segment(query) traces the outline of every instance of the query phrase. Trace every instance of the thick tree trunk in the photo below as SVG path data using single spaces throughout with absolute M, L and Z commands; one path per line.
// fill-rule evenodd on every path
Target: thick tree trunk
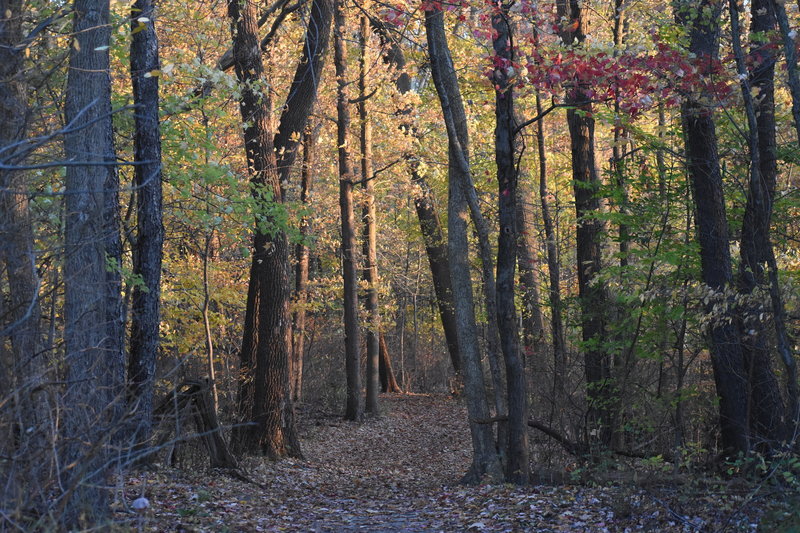
M 366 337 L 367 357 L 366 390 L 366 412 L 375 415 L 379 413 L 378 393 L 379 387 L 379 347 L 380 315 L 378 297 L 377 241 L 377 226 L 373 176 L 372 145 L 372 127 L 367 105 L 367 85 L 368 67 L 367 46 L 370 30 L 370 26 L 367 17 L 362 14 L 360 22 L 360 45 L 359 104 L 361 159 L 361 178 L 364 190 L 364 196 L 362 212 L 363 225 L 362 242 L 364 263 L 362 276 L 366 284 L 365 295 L 367 318 L 367 333 Z
M 293 401 L 298 402 L 302 397 L 303 375 L 305 343 L 306 306 L 308 295 L 309 264 L 310 254 L 306 239 L 311 235 L 310 217 L 303 216 L 300 223 L 301 242 L 296 245 L 295 250 L 296 265 L 295 270 L 295 283 L 293 323 L 292 333 L 293 337 L 292 352 L 292 387 Z M 311 205 L 311 193 L 313 181 L 313 170 L 316 159 L 316 136 L 318 132 L 318 127 L 311 130 L 307 128 L 303 138 L 303 161 L 301 173 L 301 191 L 300 200 L 305 208 L 309 209 Z
M 346 77 L 346 50 L 343 35 L 345 28 L 344 8 L 341 0 L 335 0 L 334 17 L 334 59 L 337 81 L 337 137 L 339 172 L 339 197 L 342 238 L 342 264 L 344 291 L 344 305 L 345 356 L 347 388 L 345 418 L 349 420 L 360 420 L 363 416 L 363 406 L 360 400 L 361 390 L 360 367 L 360 351 L 357 296 L 358 284 L 356 261 L 355 255 L 357 250 L 353 201 L 353 173 L 348 144 L 348 131 L 350 124 L 350 117 L 347 90 L 348 81 Z
M 242 420 L 255 424 L 237 427 L 234 432 L 234 445 L 239 452 L 259 453 L 275 458 L 287 455 L 300 456 L 301 452 L 294 422 L 294 412 L 289 383 L 289 354 L 290 336 L 288 243 L 284 231 L 268 218 L 256 224 L 253 259 L 250 274 L 241 355 L 239 414 Z M 268 208 L 272 204 L 283 201 L 283 188 L 295 159 L 299 140 L 316 97 L 331 23 L 331 8 L 329 0 L 315 0 L 311 8 L 311 16 L 301 58 L 289 91 L 290 96 L 281 116 L 278 132 L 273 139 L 269 124 L 270 92 L 260 93 L 253 90 L 253 83 L 263 77 L 254 5 L 246 2 L 241 10 L 238 0 L 231 0 L 228 5 L 232 26 L 236 74 L 242 86 L 240 106 L 243 121 L 246 125 L 244 136 L 253 194 L 259 206 Z
M 505 362 L 508 400 L 508 446 L 506 456 L 505 477 L 508 482 L 527 485 L 530 475 L 527 419 L 528 415 L 527 389 L 524 363 L 520 351 L 514 292 L 517 256 L 518 236 L 516 221 L 517 202 L 516 133 L 517 123 L 515 118 L 513 85 L 509 83 L 507 69 L 514 61 L 512 34 L 507 17 L 509 12 L 503 3 L 497 3 L 492 18 L 494 32 L 493 46 L 496 66 L 494 76 L 496 100 L 495 157 L 497 168 L 499 219 L 500 226 L 497 259 L 497 316 L 500 341 Z
M 692 186 L 696 209 L 695 215 L 701 256 L 702 281 L 720 297 L 725 298 L 724 293 L 733 281 L 728 231 L 713 112 L 702 102 L 712 96 L 701 94 L 689 96 L 682 108 L 683 127 L 686 147 L 687 169 Z M 722 445 L 726 453 L 732 456 L 739 452 L 746 453 L 749 449 L 747 406 L 747 379 L 736 325 L 731 316 L 714 316 L 710 329 L 712 345 L 711 357 L 719 403 Z M 697 2 L 682 2 L 678 8 L 712 9 L 711 16 L 693 20 L 690 30 L 691 43 L 689 51 L 697 57 L 697 64 L 701 74 L 710 68 L 717 55 L 720 7 L 703 0 Z M 707 312 L 711 313 L 713 304 L 708 304 Z
M 425 13 L 425 22 L 432 74 L 441 105 L 447 130 L 449 159 L 448 252 L 458 335 L 459 350 L 463 370 L 473 449 L 473 461 L 464 481 L 477 482 L 486 476 L 493 481 L 503 477 L 499 458 L 496 451 L 491 426 L 477 422 L 488 418 L 489 410 L 485 390 L 483 372 L 478 344 L 468 252 L 467 226 L 468 208 L 467 201 L 468 185 L 470 181 L 466 119 L 457 80 L 444 29 L 443 14 L 441 10 L 430 10 Z
M 137 203 L 137 231 L 133 255 L 134 273 L 140 275 L 143 283 L 134 285 L 132 301 L 130 350 L 128 371 L 129 411 L 135 412 L 134 444 L 141 445 L 148 443 L 152 432 L 153 400 L 156 361 L 160 334 L 160 289 L 162 249 L 164 234 L 162 222 L 162 195 L 161 144 L 159 118 L 159 76 L 147 75 L 159 68 L 159 48 L 154 23 L 155 8 L 153 0 L 137 0 L 132 7 L 132 40 L 130 53 L 131 71 L 135 109 L 134 160 L 139 164 L 133 168 Z
M 576 238 L 579 295 L 581 304 L 581 321 L 582 337 L 585 344 L 584 353 L 588 408 L 588 432 L 599 430 L 600 442 L 606 446 L 610 446 L 613 433 L 613 395 L 611 379 L 611 362 L 605 346 L 606 336 L 604 314 L 608 303 L 604 284 L 597 280 L 602 268 L 602 244 L 603 224 L 597 216 L 601 209 L 598 189 L 601 184 L 595 164 L 594 143 L 594 121 L 589 87 L 577 86 L 568 89 L 566 97 L 568 126 L 570 131 L 573 180 L 577 223 Z M 561 37 L 564 43 L 577 42 L 580 47 L 585 39 L 583 14 L 581 4 L 578 0 L 557 0 L 558 16 L 563 19 Z
M 44 391 L 40 390 L 47 367 L 41 334 L 39 292 L 40 281 L 37 273 L 33 230 L 29 206 L 26 174 L 11 170 L 0 170 L 0 275 L 5 271 L 9 288 L 7 305 L 1 305 L 0 346 L 5 344 L 5 334 L 10 337 L 14 362 L 0 370 L 8 397 L 13 399 L 16 409 L 5 409 L 2 422 L 15 423 L 26 431 L 21 432 L 15 449 L 11 437 L 3 448 L 8 456 L 15 455 L 15 467 L 1 468 L 0 481 L 4 488 L 0 504 L 4 509 L 13 510 L 18 503 L 22 507 L 37 507 L 45 499 L 41 492 L 50 467 L 47 428 L 43 423 L 49 415 Z M 27 88 L 23 73 L 23 50 L 16 48 L 22 40 L 23 4 L 21 0 L 0 0 L 0 146 L 3 150 L 0 159 L 8 165 L 23 163 L 23 145 L 13 146 L 25 138 L 28 117 Z M 16 470 L 20 475 L 14 479 L 6 479 L 5 474 Z M 6 295 L 0 292 L 0 298 L 5 299 Z
M 63 502 L 63 521 L 69 527 L 101 523 L 109 514 L 106 478 L 114 462 L 113 444 L 119 444 L 124 384 L 123 334 L 121 328 L 121 299 L 118 267 L 108 268 L 109 262 L 120 262 L 119 231 L 117 225 L 118 187 L 111 117 L 111 85 L 108 48 L 110 42 L 109 3 L 86 0 L 75 0 L 73 33 L 75 41 L 72 47 L 67 83 L 65 117 L 71 129 L 64 137 L 65 158 L 70 162 L 66 171 L 65 193 L 66 203 L 64 277 L 64 338 L 66 379 L 61 450 L 61 485 L 66 491 Z

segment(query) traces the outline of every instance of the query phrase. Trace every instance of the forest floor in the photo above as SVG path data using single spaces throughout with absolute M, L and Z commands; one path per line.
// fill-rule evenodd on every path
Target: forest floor
M 630 481 L 574 482 L 572 474 L 563 474 L 561 483 L 517 487 L 509 485 L 463 486 L 458 482 L 469 466 L 471 449 L 465 409 L 460 402 L 443 395 L 383 395 L 381 417 L 358 424 L 343 421 L 338 415 L 309 411 L 300 414 L 304 459 L 274 462 L 250 460 L 243 471 L 261 487 L 203 467 L 173 469 L 163 467 L 135 473 L 126 480 L 117 517 L 131 525 L 133 530 L 175 532 L 248 532 L 265 531 L 340 532 L 573 531 L 577 532 L 632 531 L 780 531 L 757 526 L 764 503 L 776 498 L 779 492 L 751 484 L 681 482 L 671 475 L 630 477 Z M 151 505 L 141 517 L 123 509 L 144 493 Z

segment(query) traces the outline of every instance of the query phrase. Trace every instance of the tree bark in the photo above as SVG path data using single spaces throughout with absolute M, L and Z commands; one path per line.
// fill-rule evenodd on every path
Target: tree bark
M 496 103 L 495 158 L 497 169 L 499 215 L 499 230 L 497 261 L 497 318 L 501 346 L 505 362 L 508 400 L 508 447 L 506 455 L 505 476 L 507 481 L 518 484 L 528 484 L 530 475 L 527 421 L 528 415 L 527 388 L 524 363 L 520 353 L 516 310 L 514 295 L 518 240 L 517 219 L 517 188 L 518 170 L 516 164 L 516 135 L 517 123 L 515 117 L 513 84 L 508 81 L 507 69 L 514 63 L 514 51 L 513 36 L 508 19 L 508 6 L 499 1 L 493 5 L 492 22 L 494 31 L 493 46 L 496 66 L 494 73 Z
M 469 167 L 468 138 L 465 115 L 455 72 L 444 29 L 443 14 L 441 10 L 430 10 L 425 12 L 425 23 L 432 74 L 444 116 L 448 139 L 449 163 L 448 167 L 449 185 L 448 220 L 448 253 L 458 334 L 459 351 L 463 369 L 473 451 L 472 464 L 464 481 L 477 483 L 486 476 L 491 480 L 499 481 L 503 477 L 499 458 L 497 454 L 491 428 L 474 421 L 488 418 L 489 410 L 485 392 L 483 372 L 478 344 L 468 252 L 467 225 L 468 210 L 467 199 L 467 182 L 471 182 Z
M 6 509 L 13 510 L 21 495 L 29 499 L 21 505 L 39 506 L 45 500 L 40 492 L 50 468 L 47 427 L 44 423 L 49 414 L 44 391 L 38 390 L 44 380 L 47 367 L 41 330 L 39 292 L 40 282 L 36 267 L 36 255 L 27 188 L 27 175 L 22 171 L 0 170 L 0 275 L 4 269 L 9 288 L 7 305 L 2 305 L 0 344 L 4 344 L 6 335 L 10 336 L 13 362 L 0 371 L 9 396 L 14 398 L 15 410 L 7 409 L 6 413 L 22 428 L 15 451 L 18 464 L 4 470 L 0 482 L 6 488 L 0 503 Z M 23 142 L 26 133 L 29 110 L 27 104 L 28 87 L 25 79 L 23 50 L 16 48 L 23 40 L 23 2 L 19 0 L 0 0 L 0 148 L 0 160 L 9 165 L 20 163 L 25 155 Z M 22 473 L 15 479 L 5 479 L 4 474 L 13 470 Z M 10 438 L 5 452 L 11 455 L 13 446 Z
M 681 106 L 687 161 L 687 170 L 694 194 L 697 235 L 700 246 L 702 278 L 704 283 L 715 293 L 725 298 L 724 292 L 733 282 L 727 221 L 717 147 L 717 140 L 712 110 L 703 101 L 713 101 L 713 96 L 701 93 L 692 95 Z M 747 384 L 742 352 L 735 323 L 729 313 L 714 317 L 710 330 L 712 346 L 711 357 L 719 403 L 722 446 L 729 456 L 749 451 L 747 408 Z M 691 19 L 689 52 L 696 56 L 701 75 L 709 70 L 717 56 L 720 6 L 704 0 L 697 2 L 686 1 L 678 3 L 678 19 L 682 22 L 686 8 L 711 9 L 711 16 Z M 707 312 L 712 313 L 713 303 L 708 303 Z
M 89 0 L 75 0 L 73 38 L 67 83 L 65 115 L 70 131 L 64 135 L 65 156 L 72 164 L 67 166 L 65 186 L 66 205 L 64 279 L 64 331 L 66 382 L 63 403 L 65 407 L 60 454 L 61 468 L 61 485 L 66 491 L 63 501 L 63 521 L 69 528 L 98 524 L 109 515 L 109 498 L 105 479 L 114 463 L 114 452 L 110 444 L 119 444 L 124 384 L 124 368 L 119 265 L 120 255 L 118 220 L 118 186 L 111 117 L 111 85 L 108 47 L 110 42 L 109 3 Z
M 132 40 L 130 54 L 130 64 L 135 108 L 134 159 L 139 164 L 134 167 L 134 183 L 137 204 L 137 230 L 133 254 L 133 273 L 140 276 L 142 283 L 134 286 L 132 299 L 130 351 L 128 369 L 129 411 L 135 412 L 136 425 L 133 437 L 135 445 L 144 445 L 151 439 L 153 419 L 153 397 L 156 361 L 160 335 L 160 289 L 162 250 L 164 231 L 162 223 L 162 190 L 161 143 L 159 117 L 159 76 L 147 75 L 159 69 L 159 46 L 154 24 L 155 6 L 153 0 L 137 0 L 132 7 Z M 147 19 L 144 23 L 138 19 Z
M 345 28 L 344 8 L 341 0 L 334 0 L 334 59 L 337 81 L 337 136 L 339 175 L 339 197 L 342 239 L 341 247 L 344 295 L 345 358 L 347 389 L 345 420 L 360 420 L 363 416 L 363 406 L 360 400 L 361 390 L 360 367 L 360 352 L 357 291 L 358 283 L 355 253 L 357 249 L 353 203 L 353 173 L 348 144 L 350 120 L 346 74 L 346 50 L 343 35 Z
M 289 380 L 289 352 L 290 338 L 288 241 L 284 232 L 270 217 L 259 217 L 255 228 L 253 261 L 251 267 L 241 353 L 241 370 L 238 411 L 241 419 L 255 424 L 237 427 L 234 432 L 234 445 L 238 452 L 260 453 L 271 458 L 302 455 L 295 427 Z M 329 0 L 317 0 L 313 2 L 301 59 L 298 65 L 280 121 L 278 132 L 273 139 L 269 121 L 270 95 L 256 91 L 253 84 L 263 77 L 264 70 L 259 48 L 254 4 L 245 3 L 241 11 L 238 0 L 231 0 L 228 5 L 232 26 L 236 74 L 242 86 L 240 106 L 243 121 L 247 126 L 244 130 L 245 147 L 251 179 L 251 190 L 258 206 L 271 208 L 283 202 L 285 184 L 295 158 L 299 140 L 316 97 L 331 24 L 331 8 Z
M 380 333 L 379 338 L 380 357 L 379 368 L 379 374 L 381 386 L 381 392 L 387 393 L 402 393 L 403 391 L 397 382 L 393 369 L 391 358 L 383 333 Z
M 366 284 L 365 298 L 367 317 L 367 333 L 366 337 L 367 357 L 366 390 L 366 412 L 373 415 L 379 414 L 378 392 L 379 388 L 379 345 L 380 315 L 378 297 L 377 240 L 377 226 L 374 187 L 372 147 L 372 126 L 367 104 L 368 95 L 367 90 L 367 46 L 370 30 L 370 26 L 367 17 L 362 15 L 360 21 L 360 42 L 359 103 L 361 158 L 361 177 L 364 193 L 362 213 L 363 225 L 362 241 L 364 263 L 362 277 Z
M 604 313 L 608 303 L 604 284 L 597 279 L 602 269 L 602 246 L 603 222 L 596 216 L 601 210 L 598 188 L 601 184 L 595 164 L 594 143 L 594 118 L 589 87 L 577 85 L 567 89 L 566 102 L 568 106 L 567 119 L 571 142 L 572 172 L 577 223 L 576 239 L 579 295 L 581 306 L 581 321 L 587 389 L 589 435 L 597 429 L 602 445 L 609 447 L 613 433 L 613 395 L 611 379 L 611 362 L 605 346 L 606 336 Z M 557 13 L 562 20 L 561 39 L 568 45 L 582 46 L 585 40 L 584 15 L 580 0 L 557 0 Z

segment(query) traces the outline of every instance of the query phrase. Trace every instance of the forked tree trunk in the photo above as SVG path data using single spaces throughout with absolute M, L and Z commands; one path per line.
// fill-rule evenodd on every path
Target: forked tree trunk
M 449 200 L 448 205 L 448 252 L 458 335 L 459 350 L 463 371 L 473 450 L 472 464 L 464 481 L 477 483 L 485 477 L 496 481 L 504 478 L 490 425 L 478 422 L 488 419 L 489 411 L 485 390 L 474 311 L 472 285 L 468 254 L 467 219 L 469 215 L 467 202 L 468 184 L 471 180 L 469 168 L 468 139 L 465 113 L 450 52 L 447 44 L 442 10 L 430 10 L 425 12 L 425 23 L 432 74 L 443 113 L 449 142 L 448 149 Z
M 519 484 L 528 484 L 530 473 L 527 419 L 528 415 L 527 388 L 524 363 L 520 352 L 516 309 L 514 295 L 518 240 L 516 220 L 517 203 L 516 133 L 517 123 L 515 117 L 513 84 L 509 83 L 507 70 L 514 62 L 513 36 L 508 19 L 508 7 L 498 1 L 492 14 L 492 24 L 494 31 L 493 45 L 496 65 L 494 76 L 496 102 L 495 157 L 497 168 L 499 219 L 500 226 L 497 259 L 497 319 L 501 345 L 505 363 L 508 401 L 508 446 L 506 455 L 505 480 Z
M 120 277 L 118 267 L 108 268 L 109 262 L 120 264 L 118 217 L 118 186 L 112 127 L 110 66 L 108 48 L 110 41 L 109 2 L 76 0 L 74 4 L 74 43 L 71 48 L 66 94 L 65 118 L 70 127 L 64 137 L 65 159 L 72 162 L 66 169 L 65 194 L 66 204 L 64 278 L 64 342 L 66 371 L 61 449 L 59 454 L 62 466 L 60 486 L 65 489 L 62 520 L 70 528 L 98 524 L 108 516 L 110 495 L 105 487 L 116 453 L 112 445 L 121 444 L 121 420 L 124 386 L 124 364 L 122 345 Z
M 153 399 L 156 361 L 160 335 L 160 289 L 162 250 L 164 231 L 162 221 L 162 198 L 161 143 L 159 117 L 159 77 L 149 74 L 160 68 L 158 42 L 154 24 L 155 7 L 153 0 L 137 0 L 132 7 L 132 40 L 130 54 L 130 63 L 135 109 L 134 160 L 140 163 L 133 168 L 137 203 L 137 232 L 133 252 L 134 273 L 141 276 L 142 284 L 135 284 L 132 298 L 130 352 L 128 369 L 129 409 L 135 412 L 136 425 L 133 436 L 135 445 L 146 445 L 152 433 Z
M 378 297 L 377 240 L 377 226 L 374 187 L 372 147 L 372 130 L 371 119 L 367 107 L 367 71 L 368 67 L 367 46 L 370 30 L 370 26 L 367 17 L 362 14 L 360 22 L 360 37 L 359 108 L 361 156 L 361 177 L 364 193 L 362 213 L 363 227 L 362 235 L 363 259 L 364 263 L 362 276 L 366 284 L 365 299 L 367 318 L 366 346 L 367 350 L 366 394 L 366 412 L 376 416 L 379 412 L 378 394 L 379 386 L 379 349 L 380 315 Z
M 345 28 L 344 8 L 341 0 L 334 0 L 334 59 L 337 81 L 337 136 L 339 175 L 339 196 L 342 245 L 341 249 L 344 292 L 344 305 L 345 359 L 347 390 L 345 420 L 360 420 L 363 416 L 363 406 L 361 402 L 360 353 L 357 292 L 358 288 L 358 280 L 355 254 L 357 250 L 353 201 L 353 173 L 348 144 L 350 120 L 346 72 L 346 50 L 343 35 Z
M 256 225 L 241 354 L 241 370 L 238 411 L 241 419 L 255 424 L 235 428 L 233 442 L 234 448 L 241 453 L 260 453 L 272 458 L 302 455 L 295 427 L 289 380 L 289 278 L 288 243 L 284 232 L 275 221 L 268 218 Z M 241 84 L 240 108 L 243 121 L 247 126 L 244 130 L 245 147 L 252 184 L 252 192 L 257 204 L 263 208 L 283 200 L 282 183 L 288 181 L 290 171 L 296 157 L 300 137 L 312 108 L 322 73 L 323 59 L 327 46 L 332 14 L 329 0 L 314 0 L 300 62 L 289 90 L 291 97 L 282 113 L 278 130 L 273 139 L 269 121 L 271 102 L 269 92 L 259 93 L 253 87 L 263 76 L 254 5 L 231 0 L 228 5 L 232 26 L 236 74 Z

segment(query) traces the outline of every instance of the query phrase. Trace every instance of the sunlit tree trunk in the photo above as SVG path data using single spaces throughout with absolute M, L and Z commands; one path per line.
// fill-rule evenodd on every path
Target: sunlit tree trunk
M 289 379 L 289 352 L 290 338 L 288 241 L 282 227 L 263 228 L 263 224 L 275 226 L 277 221 L 267 218 L 256 225 L 242 345 L 238 409 L 241 420 L 255 424 L 237 427 L 234 432 L 234 446 L 239 452 L 258 453 L 274 458 L 288 455 L 299 456 L 301 452 L 295 426 Z M 270 127 L 270 92 L 257 91 L 257 84 L 263 77 L 263 67 L 258 42 L 255 4 L 231 0 L 227 6 L 232 23 L 235 68 L 241 87 L 240 111 L 245 124 L 244 137 L 253 195 L 259 208 L 270 208 L 284 201 L 283 183 L 287 182 L 308 117 L 315 101 L 329 35 L 332 14 L 330 0 L 314 0 L 312 6 L 301 59 L 289 90 L 292 97 L 282 112 L 277 133 L 273 139 Z
M 361 402 L 360 353 L 357 292 L 358 288 L 357 270 L 355 254 L 357 250 L 353 201 L 353 172 L 348 144 L 350 120 L 346 72 L 346 49 L 343 34 L 345 27 L 344 7 L 341 0 L 335 0 L 334 19 L 334 59 L 337 81 L 337 136 L 339 175 L 339 197 L 341 224 L 341 246 L 344 292 L 344 305 L 345 359 L 347 387 L 345 418 L 349 420 L 360 420 L 363 415 L 363 406 Z
M 442 10 L 430 10 L 425 12 L 425 23 L 432 74 L 442 109 L 448 136 L 448 157 L 449 191 L 448 214 L 448 252 L 459 344 L 473 449 L 473 458 L 471 467 L 464 479 L 469 482 L 478 482 L 486 476 L 493 480 L 502 479 L 503 475 L 493 436 L 491 425 L 479 423 L 489 417 L 489 409 L 486 397 L 473 303 L 473 294 L 468 254 L 467 223 L 469 208 L 467 203 L 468 185 L 471 181 L 468 150 L 469 144 L 465 113 L 450 52 L 447 44 Z
M 361 156 L 361 177 L 364 193 L 362 215 L 363 223 L 362 242 L 363 256 L 363 278 L 366 283 L 365 298 L 367 317 L 367 333 L 366 337 L 367 357 L 366 390 L 366 412 L 374 415 L 379 413 L 378 395 L 379 385 L 379 347 L 380 313 L 378 303 L 377 230 L 372 153 L 372 126 L 367 104 L 367 84 L 368 68 L 367 45 L 370 32 L 370 27 L 367 17 L 362 15 L 360 21 L 360 36 L 359 109 Z

